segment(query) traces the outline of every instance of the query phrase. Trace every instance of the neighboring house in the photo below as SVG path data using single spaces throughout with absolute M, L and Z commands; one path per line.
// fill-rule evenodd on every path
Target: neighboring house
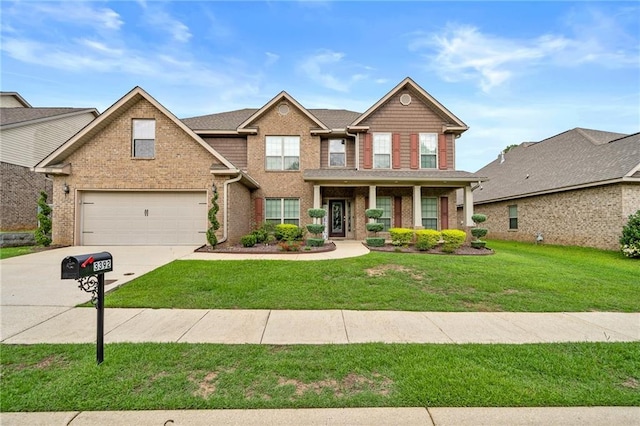
M 576 128 L 536 143 L 524 143 L 502 154 L 494 161 L 476 172 L 490 178 L 474 191 L 475 211 L 489 216 L 483 227 L 489 228 L 489 237 L 534 242 L 539 234 L 545 243 L 585 246 L 614 250 L 618 249 L 622 229 L 631 214 L 640 209 L 640 133 L 631 135 Z
M 0 175 L 1 189 L 0 194 L 0 230 L 5 231 L 31 230 L 37 228 L 37 200 L 41 191 L 47 192 L 51 201 L 51 180 L 31 170 L 36 164 L 99 115 L 96 109 L 82 108 L 47 108 L 33 107 L 16 92 L 1 92 L 0 113 Z
M 305 224 L 313 222 L 307 214 L 307 209 L 323 207 L 328 210 L 329 238 L 363 239 L 367 235 L 365 209 L 376 207 L 384 209 L 383 221 L 387 227 L 435 228 L 440 229 L 455 227 L 455 191 L 461 187 L 465 193 L 465 224 L 469 226 L 473 207 L 471 186 L 483 179 L 474 174 L 455 170 L 455 139 L 468 129 L 466 125 L 408 77 L 363 113 L 341 110 L 307 109 L 283 91 L 259 109 L 246 109 L 180 120 L 138 86 L 123 97 L 85 128 L 37 165 L 36 171 L 54 176 L 54 242 L 60 244 L 206 244 L 207 213 L 214 190 L 219 194 L 220 242 L 234 243 L 262 222 Z

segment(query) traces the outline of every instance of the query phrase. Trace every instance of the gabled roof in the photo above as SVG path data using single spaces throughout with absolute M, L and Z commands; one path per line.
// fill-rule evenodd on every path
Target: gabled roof
M 9 96 L 13 97 L 21 104 L 26 108 L 31 108 L 31 106 L 19 93 L 15 92 L 6 92 L 2 91 L 0 94 L 2 96 Z
M 405 88 L 410 88 L 420 96 L 424 102 L 431 106 L 445 118 L 450 121 L 450 129 L 458 133 L 462 133 L 468 129 L 468 126 L 461 120 L 452 113 L 421 87 L 410 78 L 407 77 L 377 102 L 350 124 L 350 127 L 357 127 L 379 108 L 387 102 L 392 97 Z
M 204 141 L 187 126 L 162 105 L 141 88 L 137 86 L 111 106 L 102 114 L 39 163 L 36 167 L 36 171 L 44 171 L 43 169 L 57 165 L 62 162 L 70 155 L 86 142 L 111 123 L 123 112 L 143 98 L 159 110 L 184 131 L 206 150 L 228 168 L 232 170 L 236 169 L 233 165 L 208 144 Z
M 276 104 L 283 101 L 283 100 L 288 102 L 297 108 L 319 127 L 319 129 L 326 130 L 331 130 L 319 120 L 285 91 L 282 91 L 261 108 L 254 113 L 238 126 L 239 131 L 250 128 L 251 124 Z
M 58 119 L 63 117 L 86 113 L 92 113 L 96 118 L 99 114 L 95 108 L 43 108 L 39 107 L 17 108 L 5 107 L 7 108 L 0 108 L 0 126 L 5 129 L 27 125 L 52 119 Z
M 640 183 L 640 177 L 634 176 L 640 168 L 640 133 L 630 135 L 587 129 L 576 128 L 536 143 L 522 144 L 506 152 L 502 162 L 501 156 L 475 173 L 486 176 L 490 179 L 482 184 L 482 189 L 474 190 L 474 203 L 484 203 L 517 198 L 624 181 Z

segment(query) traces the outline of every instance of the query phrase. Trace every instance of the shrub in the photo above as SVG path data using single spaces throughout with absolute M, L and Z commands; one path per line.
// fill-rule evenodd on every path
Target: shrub
M 320 224 L 308 224 L 307 226 L 306 224 L 306 229 L 311 233 L 315 235 L 321 234 L 324 231 L 325 227 L 324 225 Z
M 243 247 L 254 247 L 257 241 L 256 237 L 253 233 L 241 237 L 241 243 Z
M 214 190 L 212 201 L 212 206 L 208 212 L 208 218 L 211 225 L 208 229 L 206 233 L 207 240 L 211 246 L 215 246 L 218 242 L 217 235 L 216 237 L 215 232 L 219 229 L 220 225 L 217 219 L 217 214 L 219 210 L 219 207 L 217 203 L 218 196 L 218 192 Z
M 413 238 L 414 232 L 412 229 L 402 228 L 390 228 L 389 231 L 392 243 L 392 245 L 399 247 L 407 247 L 410 243 Z
M 486 221 L 487 220 L 487 216 L 483 214 L 473 214 L 472 217 L 472 221 L 477 224 L 480 224 Z
M 367 231 L 373 232 L 377 232 L 375 233 L 382 231 L 384 228 L 384 224 L 382 223 L 367 223 L 366 226 Z
M 308 209 L 308 215 L 312 218 L 322 218 L 326 216 L 327 212 L 325 209 L 320 209 L 310 208 L 312 209 Z
M 325 241 L 323 238 L 308 238 L 306 241 L 307 246 L 314 247 L 320 247 L 324 245 Z
M 282 251 L 299 251 L 301 246 L 301 241 L 283 240 L 278 243 L 278 245 Z
M 301 241 L 304 235 L 304 230 L 296 225 L 292 224 L 277 224 L 275 228 L 274 234 L 276 239 L 280 241 L 284 240 L 287 241 Z
M 422 229 L 415 232 L 416 236 L 416 240 L 415 247 L 419 250 L 423 251 L 431 249 L 435 247 L 439 242 L 441 238 L 441 234 L 439 231 L 431 229 Z
M 275 225 L 271 223 L 265 222 L 258 228 L 251 232 L 256 238 L 256 243 L 259 244 L 268 243 L 270 239 L 273 239 L 273 234 L 275 229 Z
M 365 216 L 366 214 L 367 218 L 374 219 L 378 219 L 383 216 L 384 211 L 381 209 L 366 209 L 365 212 Z
M 384 246 L 385 242 L 385 239 L 381 237 L 367 237 L 366 239 L 366 243 L 368 246 L 375 247 L 380 247 Z
M 472 236 L 473 236 L 478 240 L 479 240 L 485 236 L 488 232 L 489 231 L 485 228 L 472 228 L 471 231 Z
M 464 242 L 466 238 L 466 233 L 463 231 L 455 229 L 446 229 L 441 232 L 442 238 L 444 242 L 442 250 L 447 253 L 451 253 L 461 247 Z
M 633 258 L 640 258 L 640 209 L 636 213 L 629 216 L 627 224 L 623 228 L 621 237 L 619 241 L 621 250 L 626 257 Z
M 51 244 L 52 241 L 51 236 L 52 222 L 50 217 L 52 209 L 46 202 L 48 197 L 45 192 L 41 191 L 37 203 L 39 210 L 37 215 L 38 223 L 38 227 L 34 233 L 34 238 L 37 244 L 47 247 Z

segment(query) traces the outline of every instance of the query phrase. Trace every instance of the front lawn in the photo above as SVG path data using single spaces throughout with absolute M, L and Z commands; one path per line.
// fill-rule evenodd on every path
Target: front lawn
M 420 345 L 386 344 L 298 346 L 183 344 L 110 344 L 105 346 L 105 362 L 96 367 L 94 345 L 42 345 L 24 346 L 2 345 L 2 386 L 1 411 L 62 411 L 248 408 L 357 407 L 389 406 L 393 407 L 542 406 L 640 406 L 640 343 L 576 343 L 538 345 Z
M 23 246 L 19 247 L 6 247 L 0 248 L 0 259 L 4 259 L 12 257 L 19 256 L 32 253 L 35 247 L 33 246 Z
M 227 261 L 175 261 L 130 282 L 107 295 L 106 307 L 123 307 L 227 309 L 331 309 L 429 311 L 504 311 L 527 312 L 597 311 L 640 312 L 640 261 L 623 257 L 620 253 L 586 248 L 540 245 L 492 240 L 489 245 L 497 254 L 489 256 L 454 256 L 376 252 L 360 257 L 327 261 L 271 261 L 267 260 Z

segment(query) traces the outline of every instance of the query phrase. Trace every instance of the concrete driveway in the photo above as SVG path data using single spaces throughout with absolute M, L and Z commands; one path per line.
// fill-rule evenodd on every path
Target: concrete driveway
M 113 271 L 105 274 L 106 292 L 163 265 L 192 253 L 196 246 L 76 246 L 51 250 L 0 260 L 0 340 L 4 340 L 8 337 L 25 330 L 91 299 L 91 294 L 80 290 L 75 280 L 61 280 L 61 263 L 65 256 L 107 251 L 113 255 Z

